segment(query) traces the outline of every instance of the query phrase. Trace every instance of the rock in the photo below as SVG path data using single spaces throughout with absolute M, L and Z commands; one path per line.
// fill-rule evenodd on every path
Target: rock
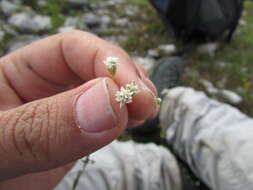
M 151 58 L 137 57 L 135 57 L 133 58 L 135 62 L 142 65 L 143 66 L 145 71 L 150 74 L 152 73 L 155 66 L 155 60 Z
M 115 36 L 106 36 L 102 38 L 107 41 L 113 43 L 111 44 L 119 45 L 118 38 Z
M 48 5 L 48 1 L 46 0 L 38 0 L 37 2 L 37 6 L 41 7 L 39 8 L 44 8 Z
M 223 98 L 231 104 L 235 105 L 239 105 L 242 101 L 243 100 L 241 96 L 240 96 L 236 93 L 232 91 L 224 89 L 221 89 L 215 88 L 213 84 L 209 81 L 205 80 L 202 80 L 200 81 L 201 83 L 205 88 L 208 93 L 213 95 L 217 95 Z
M 2 29 L 2 31 L 3 31 L 7 34 L 11 36 L 18 36 L 19 35 L 17 31 L 12 27 L 8 24 L 4 23 L 6 22 L 1 22 L 0 20 L 0 25 Z
M 81 17 L 75 16 L 77 17 L 69 17 L 65 19 L 64 26 L 62 27 L 63 28 L 58 30 L 68 30 L 72 28 L 73 29 L 87 30 L 88 28 L 84 22 L 82 22 L 82 17 Z
M 247 93 L 247 91 L 246 93 L 247 89 L 243 87 L 239 86 L 241 87 L 237 87 L 236 91 L 241 94 Z
M 241 67 L 241 72 L 245 74 L 247 74 L 249 70 L 248 67 Z
M 111 6 L 125 2 L 125 0 L 107 0 L 103 2 L 105 7 L 107 6 Z
M 225 99 L 231 104 L 236 105 L 240 105 L 238 104 L 242 103 L 243 100 L 241 96 L 240 96 L 236 93 L 232 91 L 228 90 L 220 90 L 220 95 Z
M 64 27 L 60 27 L 58 30 L 58 34 L 59 33 L 69 32 L 74 30 L 77 28 L 70 26 L 62 26 Z
M 64 26 L 68 26 L 75 27 L 77 26 L 78 22 L 80 22 L 80 18 L 78 17 L 69 17 L 65 19 Z
M 169 55 L 175 52 L 176 50 L 176 48 L 174 44 L 169 44 L 165 45 L 160 45 L 158 48 L 159 52 L 164 55 Z
M 1 42 L 4 38 L 5 34 L 5 32 L 0 30 L 0 44 Z
M 151 79 L 157 88 L 159 96 L 163 95 L 162 94 L 162 91 L 166 88 L 171 88 L 179 85 L 181 76 L 184 70 L 185 64 L 186 64 L 184 59 L 180 57 L 171 57 L 168 59 L 163 59 L 159 60 L 159 61 L 153 72 L 151 76 Z
M 148 49 L 147 55 L 152 58 L 158 58 L 160 55 L 157 49 L 150 49 L 149 51 Z
M 11 52 L 23 47 L 35 41 L 40 39 L 41 37 L 33 35 L 22 35 L 24 36 L 19 36 L 19 38 L 11 40 L 8 45 L 8 52 Z
M 136 14 L 138 14 L 136 13 L 140 10 L 139 9 L 137 6 L 128 5 L 130 6 L 126 6 L 124 9 L 126 10 L 124 11 L 128 16 L 132 16 Z
M 198 47 L 198 52 L 202 53 L 203 54 L 208 54 L 208 55 L 213 57 L 215 54 L 215 53 L 219 46 L 219 43 L 213 42 L 211 43 L 209 43 L 201 45 Z
M 16 4 L 6 0 L 2 0 L 0 3 L 0 9 L 5 15 L 9 16 L 13 14 L 19 9 L 19 5 Z
M 79 8 L 85 6 L 89 4 L 89 1 L 87 0 L 65 0 L 67 4 L 68 3 L 71 7 L 75 8 Z
M 38 32 L 45 31 L 51 29 L 51 21 L 50 17 L 46 16 L 36 15 L 34 13 L 30 12 L 24 12 L 22 13 L 21 13 L 11 16 L 8 21 L 9 23 L 10 24 L 14 26 L 21 32 Z
M 33 31 L 35 31 L 33 30 L 37 31 L 37 27 L 36 23 L 32 20 L 32 18 L 29 14 L 25 13 L 21 13 L 14 15 L 8 19 L 9 24 L 10 24 L 14 26 L 19 30 L 25 32 L 30 31 L 28 32 Z
M 7 0 L 10 2 L 17 5 L 21 5 L 22 4 L 22 0 Z
M 103 15 L 105 16 L 101 16 L 100 21 L 101 19 L 101 24 L 105 25 L 106 26 L 110 25 L 112 19 L 110 19 L 112 18 L 107 15 Z
M 52 27 L 51 22 L 51 18 L 49 16 L 45 16 L 37 15 L 34 17 L 34 21 L 37 25 L 39 31 L 43 31 L 50 30 Z
M 157 58 L 170 55 L 174 52 L 176 51 L 176 49 L 175 45 L 171 44 L 166 44 L 168 45 L 161 45 L 158 47 L 157 48 L 148 50 L 147 56 L 148 55 L 149 57 L 156 58 Z
M 86 13 L 83 17 L 82 19 L 85 24 L 89 27 L 92 28 L 100 26 L 101 22 L 100 17 L 92 13 Z
M 200 76 L 201 76 L 199 71 L 195 69 L 188 67 L 185 68 L 185 73 L 186 73 L 188 77 L 189 75 L 189 78 L 200 78 Z
M 218 94 L 219 92 L 220 91 L 216 88 L 214 86 L 210 81 L 204 80 L 200 80 L 200 83 L 205 87 L 206 91 L 210 94 Z
M 116 25 L 121 27 L 126 26 L 129 22 L 130 21 L 126 18 L 119 18 L 115 20 L 114 23 Z
M 220 62 L 217 62 L 217 65 L 221 68 L 225 68 L 226 66 L 226 65 L 230 64 L 222 61 L 218 61 Z
M 240 19 L 239 22 L 240 25 L 243 26 L 247 25 L 247 23 L 244 19 Z

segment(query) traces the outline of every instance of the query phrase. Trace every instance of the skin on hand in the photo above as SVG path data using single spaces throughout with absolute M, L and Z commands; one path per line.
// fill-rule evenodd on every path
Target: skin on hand
M 157 106 L 155 102 L 156 89 L 141 67 L 136 65 L 122 49 L 91 34 L 79 31 L 73 31 L 48 37 L 16 51 L 0 59 L 0 169 L 0 179 L 12 179 L 0 182 L 0 189 L 35 189 L 52 189 L 71 166 L 74 161 L 93 152 L 106 145 L 118 137 L 126 127 L 133 127 L 154 116 L 157 112 Z M 124 86 L 134 80 L 140 89 L 140 93 L 134 96 L 133 103 L 126 105 L 121 108 L 115 98 L 115 94 L 121 86 Z M 119 68 L 113 81 L 103 62 L 109 56 L 119 57 Z M 24 176 L 13 179 L 18 176 Z

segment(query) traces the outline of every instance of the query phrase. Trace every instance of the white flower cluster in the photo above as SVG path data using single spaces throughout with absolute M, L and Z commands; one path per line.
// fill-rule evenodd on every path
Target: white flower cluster
M 121 87 L 120 91 L 116 92 L 115 97 L 116 95 L 116 101 L 120 103 L 120 107 L 121 107 L 125 104 L 127 104 L 132 103 L 133 99 L 133 96 L 141 91 L 139 89 L 138 87 L 135 82 L 135 81 L 130 82 L 132 83 L 127 84 L 125 88 L 123 87 Z
M 116 73 L 118 65 L 119 58 L 115 57 L 108 56 L 110 57 L 107 57 L 105 61 L 104 62 L 104 63 L 106 66 L 109 73 L 114 77 Z
M 129 91 L 133 94 L 131 95 L 134 95 L 140 92 L 139 88 L 137 87 L 139 86 L 137 86 L 135 81 L 130 82 L 129 84 L 127 84 L 125 88 L 127 88 L 125 89 Z
M 120 107 L 121 107 L 126 104 L 132 103 L 134 95 L 140 92 L 139 88 L 138 87 L 135 82 L 136 81 L 132 81 L 124 87 L 122 87 L 121 86 L 120 91 L 116 92 L 115 96 L 116 101 L 120 103 Z M 119 58 L 117 57 L 108 56 L 104 62 L 105 66 L 106 66 L 107 70 L 111 75 L 114 80 L 115 80 L 115 76 L 117 71 L 117 67 L 119 66 L 118 61 L 119 63 Z M 159 105 L 161 104 L 161 99 L 159 98 L 155 98 L 155 102 Z

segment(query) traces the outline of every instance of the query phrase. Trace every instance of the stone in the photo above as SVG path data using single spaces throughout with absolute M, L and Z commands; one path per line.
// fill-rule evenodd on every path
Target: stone
M 152 73 L 155 66 L 155 60 L 151 58 L 139 57 L 134 57 L 133 60 L 137 63 L 142 65 L 145 71 L 149 74 L 150 74 Z
M 243 26 L 247 25 L 247 23 L 244 19 L 240 19 L 239 22 L 240 25 Z
M 101 19 L 101 24 L 108 26 L 112 21 L 111 17 L 107 15 L 103 15 L 102 17 L 101 15 L 100 21 Z
M 198 50 L 198 52 L 203 54 L 207 54 L 212 57 L 215 56 L 215 53 L 219 46 L 219 43 L 215 42 L 210 42 L 212 43 L 207 43 L 199 46 L 197 50 Z
M 87 0 L 65 0 L 65 2 L 69 4 L 71 7 L 75 8 L 79 8 L 85 6 L 89 4 L 89 1 Z
M 69 26 L 73 27 L 77 26 L 78 22 L 80 22 L 80 18 L 78 17 L 69 17 L 65 19 L 64 26 Z
M 41 7 L 39 8 L 44 8 L 48 5 L 48 1 L 46 0 L 38 0 L 37 2 L 37 6 Z
M 9 16 L 13 14 L 19 9 L 19 5 L 16 4 L 6 0 L 2 0 L 1 2 L 0 0 L 0 9 L 5 15 Z
M 9 23 L 10 24 L 14 26 L 19 30 L 23 32 L 32 31 L 37 31 L 37 27 L 36 23 L 32 20 L 32 18 L 28 13 L 24 12 L 25 13 L 21 13 L 11 16 L 13 17 L 10 17 L 8 21 Z
M 128 25 L 129 21 L 129 19 L 127 18 L 119 18 L 115 20 L 114 23 L 116 25 L 122 27 Z
M 8 52 L 12 52 L 29 44 L 35 41 L 40 39 L 41 38 L 40 36 L 30 35 L 22 35 L 24 36 L 19 36 L 19 37 L 12 40 L 8 43 Z
M 58 30 L 58 34 L 59 33 L 69 32 L 74 30 L 77 28 L 70 26 L 62 26 L 64 27 L 60 27 Z
M 124 11 L 128 16 L 132 16 L 136 14 L 137 14 L 137 13 L 139 10 L 140 9 L 136 6 L 128 5 L 130 6 L 126 6 L 125 9 L 125 11 Z
M 204 86 L 206 91 L 210 94 L 218 94 L 219 92 L 220 91 L 216 88 L 214 86 L 210 81 L 204 80 L 200 80 L 200 83 Z
M 218 63 L 217 61 L 217 65 L 221 68 L 225 68 L 227 64 L 228 66 L 229 63 L 223 61 L 219 61 Z
M 240 96 L 236 93 L 232 91 L 224 89 L 219 89 L 214 87 L 214 86 L 210 81 L 204 80 L 200 80 L 200 82 L 205 88 L 208 93 L 212 95 L 218 95 L 220 97 L 224 98 L 229 103 L 233 105 L 239 105 L 243 100 L 241 96 Z
M 118 38 L 115 36 L 107 36 L 103 37 L 103 39 L 113 44 L 118 45 L 119 45 Z
M 160 45 L 158 48 L 159 52 L 164 55 L 169 55 L 175 52 L 176 50 L 176 46 L 173 44 L 168 44 L 164 45 Z
M 48 16 L 46 16 L 36 15 L 33 20 L 34 20 L 34 21 L 37 25 L 38 28 L 36 28 L 40 31 L 44 31 L 49 30 L 52 28 L 51 22 L 51 18 Z
M 5 33 L 4 31 L 0 30 L 0 42 L 4 39 Z
M 92 13 L 86 13 L 85 16 L 84 14 L 82 19 L 85 24 L 89 27 L 92 28 L 100 26 L 101 22 L 100 17 Z
M 149 51 L 148 49 L 147 55 L 152 58 L 158 58 L 160 55 L 157 49 L 150 49 Z
M 15 27 L 21 32 L 37 32 L 46 31 L 50 29 L 51 29 L 52 25 L 51 26 L 51 21 L 50 17 L 46 16 L 38 15 L 33 14 L 35 13 L 27 12 L 23 12 L 14 15 L 10 17 L 8 21 L 9 23 L 10 24 Z
M 82 21 L 82 17 L 77 16 L 75 17 L 69 17 L 65 19 L 64 26 L 62 27 L 63 29 L 61 30 L 65 30 L 65 29 L 67 30 L 71 28 L 75 29 L 86 30 L 87 32 L 88 28 L 87 25 L 83 22 Z
M 125 0 L 107 0 L 103 2 L 104 4 L 104 6 L 111 6 L 125 2 Z
M 159 58 L 170 55 L 176 51 L 176 49 L 175 45 L 171 44 L 164 44 L 166 45 L 161 45 L 154 49 L 149 49 L 147 53 L 148 56 L 152 58 Z
M 225 99 L 231 104 L 236 105 L 240 105 L 238 104 L 242 103 L 243 100 L 241 96 L 234 92 L 229 90 L 220 90 L 220 95 Z
M 167 88 L 171 88 L 179 85 L 182 73 L 183 73 L 184 69 L 186 63 L 184 59 L 180 57 L 170 57 L 169 59 L 167 58 L 162 59 L 158 61 L 151 76 L 151 79 L 157 88 L 159 97 L 160 96 L 162 96 L 162 91 Z
M 2 31 L 5 31 L 5 33 L 11 36 L 18 36 L 19 35 L 17 31 L 11 26 L 10 25 L 5 23 L 6 22 L 1 22 L 0 20 L 0 25 L 2 29 Z
M 22 4 L 22 0 L 7 0 L 10 2 L 17 5 L 21 5 Z

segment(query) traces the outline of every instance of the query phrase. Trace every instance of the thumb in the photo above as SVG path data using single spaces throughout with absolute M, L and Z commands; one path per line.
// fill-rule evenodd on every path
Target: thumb
M 87 155 L 106 145 L 119 136 L 126 126 L 128 118 L 127 111 L 125 107 L 120 108 L 114 97 L 115 94 L 118 89 L 117 85 L 110 79 L 105 78 L 101 78 L 89 82 L 80 87 L 53 97 L 51 97 L 29 103 L 15 109 L 0 113 L 0 179 L 6 179 L 33 172 L 43 171 L 61 166 Z

